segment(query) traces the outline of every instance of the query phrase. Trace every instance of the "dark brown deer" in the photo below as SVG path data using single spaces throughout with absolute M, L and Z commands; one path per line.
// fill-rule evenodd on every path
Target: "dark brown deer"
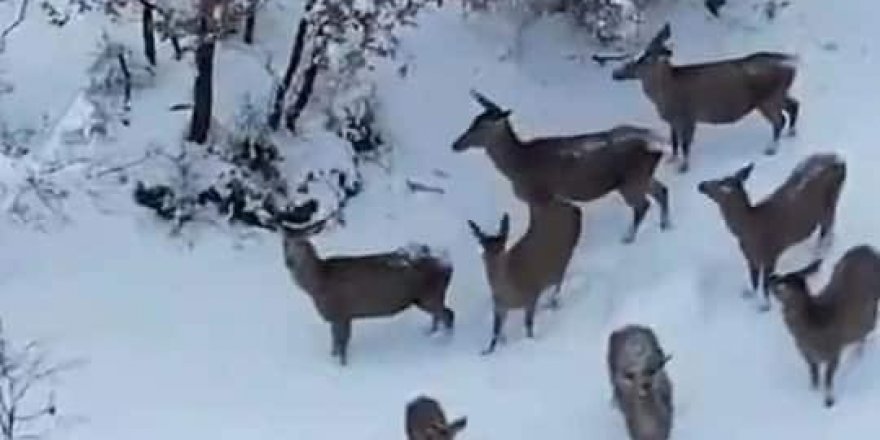
M 638 325 L 627 325 L 611 333 L 608 340 L 607 361 L 609 376 L 614 394 L 614 402 L 623 415 L 626 423 L 628 433 L 631 440 L 668 440 L 672 429 L 673 415 L 673 386 L 664 367 L 672 357 L 664 353 L 655 334 L 650 328 Z
M 405 428 L 408 440 L 451 440 L 467 426 L 467 417 L 461 417 L 449 423 L 440 405 L 435 399 L 425 396 L 419 396 L 407 404 L 405 412 Z
M 530 216 L 528 230 L 509 250 L 505 250 L 509 232 L 509 214 L 503 214 L 498 234 L 493 236 L 486 234 L 472 221 L 467 221 L 471 231 L 483 248 L 484 269 L 490 285 L 494 307 L 493 333 L 490 345 L 483 353 L 488 354 L 494 351 L 499 340 L 503 339 L 503 326 L 508 310 L 525 308 L 525 324 L 527 337 L 532 338 L 537 302 L 541 293 L 552 287 L 551 308 L 558 305 L 558 294 L 569 262 L 581 230 L 581 217 L 579 208 L 560 202 L 551 202 L 542 206 L 530 205 Z
M 343 366 L 347 363 L 347 351 L 353 319 L 392 316 L 414 305 L 433 316 L 430 332 L 435 332 L 441 322 L 449 332 L 453 328 L 454 314 L 445 304 L 445 296 L 454 269 L 444 256 L 425 245 L 417 244 L 391 252 L 365 255 L 321 258 L 308 236 L 319 230 L 320 226 L 296 230 L 282 226 L 285 263 L 295 283 L 311 297 L 320 316 L 331 325 L 332 353 Z
M 819 367 L 825 365 L 824 386 L 824 403 L 827 408 L 835 404 L 833 380 L 842 352 L 849 344 L 857 344 L 857 353 L 861 354 L 868 335 L 876 328 L 878 298 L 880 300 L 880 256 L 871 246 L 861 245 L 849 249 L 836 264 L 830 279 L 824 288 L 815 297 L 807 283 L 806 277 L 818 271 L 821 264 L 819 260 L 798 271 L 779 276 L 775 275 L 770 278 L 771 290 L 782 306 L 785 323 L 808 367 L 812 389 L 817 389 L 819 384 Z
M 522 141 L 513 130 L 509 120 L 511 110 L 504 110 L 481 94 L 471 91 L 474 98 L 484 108 L 483 112 L 474 118 L 470 126 L 453 144 L 452 149 L 458 153 L 471 148 L 484 148 L 496 168 L 511 182 L 515 195 L 523 202 L 543 204 L 549 201 L 569 201 L 589 202 L 616 190 L 633 210 L 633 221 L 623 240 L 627 243 L 634 241 L 638 229 L 650 206 L 649 195 L 661 206 L 661 228 L 665 229 L 669 227 L 668 188 L 653 177 L 662 153 L 651 148 L 660 138 L 648 129 L 625 125 L 618 126 L 606 131 L 577 135 L 539 138 Z
M 733 124 L 757 109 L 772 124 L 772 141 L 764 151 L 768 156 L 776 153 L 780 136 L 788 118 L 789 134 L 794 134 L 800 106 L 798 101 L 788 94 L 795 77 L 795 55 L 771 52 L 757 52 L 746 56 L 700 64 L 673 66 L 670 61 L 673 52 L 665 45 L 671 34 L 668 22 L 648 45 L 641 56 L 614 70 L 612 78 L 618 81 L 638 79 L 644 92 L 653 104 L 660 116 L 670 127 L 674 159 L 679 156 L 679 146 L 682 152 L 679 172 L 686 172 L 689 167 L 690 150 L 697 124 Z
M 759 283 L 763 286 L 765 303 L 759 310 L 766 311 L 770 308 L 767 280 L 775 271 L 777 262 L 782 253 L 791 246 L 808 238 L 819 227 L 819 249 L 825 247 L 833 230 L 839 196 L 846 176 L 846 165 L 839 156 L 832 154 L 814 154 L 801 161 L 782 185 L 760 203 L 752 205 L 744 186 L 755 164 L 749 164 L 730 176 L 719 179 L 703 181 L 698 186 L 698 191 L 706 195 L 716 203 L 729 230 L 737 239 L 748 266 L 752 292 L 757 291 Z

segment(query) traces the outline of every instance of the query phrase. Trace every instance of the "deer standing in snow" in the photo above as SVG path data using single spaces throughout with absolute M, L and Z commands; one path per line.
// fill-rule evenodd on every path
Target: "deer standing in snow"
M 537 138 L 524 141 L 514 132 L 509 119 L 511 111 L 503 109 L 483 95 L 472 90 L 473 97 L 485 110 L 474 118 L 467 130 L 456 139 L 451 148 L 457 153 L 473 148 L 483 148 L 495 166 L 511 183 L 516 197 L 528 204 L 545 204 L 550 201 L 587 202 L 600 198 L 613 191 L 618 192 L 633 211 L 632 223 L 623 239 L 626 244 L 634 241 L 639 227 L 650 206 L 649 196 L 659 204 L 662 230 L 669 227 L 668 188 L 653 177 L 663 153 L 652 147 L 662 139 L 648 129 L 623 124 L 606 131 L 575 135 Z
M 670 127 L 674 159 L 678 158 L 681 147 L 680 173 L 689 169 L 690 149 L 698 123 L 713 124 L 731 124 L 739 121 L 757 109 L 772 126 L 772 141 L 764 151 L 768 156 L 776 153 L 780 136 L 788 118 L 789 134 L 794 134 L 800 107 L 799 102 L 788 94 L 796 73 L 794 55 L 772 52 L 757 52 L 746 56 L 705 63 L 674 66 L 670 61 L 673 52 L 665 44 L 672 34 L 668 22 L 649 43 L 641 56 L 614 70 L 612 76 L 615 81 L 639 80 L 644 92 L 653 104 L 660 116 Z

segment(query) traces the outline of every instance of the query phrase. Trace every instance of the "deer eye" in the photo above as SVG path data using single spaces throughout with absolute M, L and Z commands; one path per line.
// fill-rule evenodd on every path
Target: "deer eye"
M 624 378 L 630 381 L 635 381 L 635 374 L 632 372 L 625 372 L 624 374 Z

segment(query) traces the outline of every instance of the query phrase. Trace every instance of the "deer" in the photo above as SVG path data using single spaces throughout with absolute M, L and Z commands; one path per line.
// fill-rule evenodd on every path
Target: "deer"
M 876 328 L 878 301 L 880 297 L 880 256 L 875 249 L 867 245 L 859 245 L 848 249 L 835 265 L 829 281 L 815 296 L 807 284 L 807 277 L 819 271 L 823 260 L 817 260 L 800 270 L 782 275 L 773 275 L 769 281 L 774 296 L 782 305 L 784 321 L 798 349 L 808 366 L 811 389 L 818 390 L 820 366 L 825 366 L 823 386 L 824 390 L 824 407 L 831 407 L 835 404 L 834 378 L 843 348 L 856 343 L 857 354 L 861 356 L 869 334 Z
M 435 399 L 422 395 L 417 397 L 408 403 L 405 410 L 405 428 L 408 440 L 451 440 L 467 426 L 467 417 L 461 417 L 448 422 L 441 406 Z
M 613 331 L 608 337 L 606 361 L 613 393 L 613 401 L 624 417 L 630 440 L 667 440 L 671 433 L 673 418 L 673 387 L 665 368 L 672 356 L 664 353 L 656 335 L 651 328 L 645 326 L 630 324 Z
M 672 50 L 665 44 L 671 35 L 671 27 L 667 22 L 649 43 L 641 55 L 617 68 L 611 73 L 614 81 L 639 80 L 644 93 L 653 104 L 657 112 L 670 128 L 673 153 L 669 160 L 679 159 L 679 147 L 682 153 L 677 171 L 684 174 L 689 169 L 690 149 L 698 123 L 718 125 L 734 124 L 756 110 L 772 125 L 772 140 L 764 150 L 765 155 L 776 155 L 780 136 L 788 121 L 788 135 L 794 136 L 800 108 L 800 101 L 790 96 L 789 90 L 796 75 L 795 55 L 776 52 L 757 52 L 739 57 L 698 64 L 671 65 Z
M 524 235 L 509 249 L 505 250 L 510 228 L 510 216 L 506 213 L 502 216 L 498 233 L 492 236 L 484 232 L 473 221 L 468 220 L 469 228 L 481 245 L 485 272 L 488 279 L 493 301 L 493 318 L 492 336 L 489 346 L 482 353 L 486 355 L 492 353 L 503 336 L 503 328 L 507 313 L 511 309 L 524 309 L 526 334 L 528 338 L 534 338 L 534 319 L 539 295 L 552 287 L 550 308 L 558 307 L 559 290 L 581 230 L 581 216 L 579 208 L 560 202 L 529 206 L 529 225 Z
M 776 269 L 777 262 L 782 253 L 794 244 L 804 241 L 819 228 L 818 250 L 826 249 L 831 242 L 839 197 L 846 177 L 846 164 L 837 154 L 819 153 L 809 156 L 800 161 L 782 184 L 762 201 L 753 206 L 744 185 L 754 169 L 754 163 L 750 163 L 729 176 L 700 182 L 696 188 L 716 204 L 728 229 L 736 238 L 747 263 L 751 287 L 745 296 L 750 296 L 758 290 L 759 284 L 763 286 L 764 302 L 758 309 L 763 312 L 770 310 L 769 291 L 767 282 Z
M 286 266 L 295 284 L 311 298 L 320 317 L 331 325 L 331 356 L 336 357 L 342 366 L 346 365 L 352 322 L 356 319 L 392 316 L 414 306 L 433 316 L 428 334 L 436 333 L 441 322 L 450 333 L 454 324 L 454 312 L 446 306 L 445 297 L 453 272 L 452 266 L 442 251 L 417 243 L 388 252 L 351 256 L 320 257 L 309 237 L 322 229 L 324 221 L 310 227 L 298 228 L 282 225 L 283 251 Z
M 670 227 L 669 212 L 669 190 L 653 176 L 663 153 L 653 147 L 664 140 L 647 128 L 629 125 L 619 125 L 605 131 L 569 136 L 542 137 L 524 141 L 515 133 L 509 120 L 512 110 L 505 110 L 475 90 L 471 90 L 471 95 L 484 110 L 472 120 L 469 127 L 453 142 L 452 151 L 459 153 L 480 148 L 484 149 L 496 168 L 511 183 L 515 197 L 526 203 L 544 204 L 549 201 L 590 202 L 615 190 L 632 209 L 632 222 L 622 241 L 628 244 L 634 242 L 638 230 L 650 206 L 649 196 L 660 206 L 660 226 L 664 231 Z

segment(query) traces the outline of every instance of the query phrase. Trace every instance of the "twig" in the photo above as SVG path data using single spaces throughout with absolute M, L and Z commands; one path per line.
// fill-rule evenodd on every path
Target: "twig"
M 410 179 L 406 179 L 406 184 L 408 189 L 412 192 L 424 192 L 440 194 L 445 194 L 445 190 L 439 187 L 432 186 L 419 182 Z
M 28 7 L 30 0 L 22 0 L 17 17 L 9 26 L 0 33 L 0 52 L 5 51 L 6 43 L 6 39 L 9 34 L 23 22 L 26 17 Z

